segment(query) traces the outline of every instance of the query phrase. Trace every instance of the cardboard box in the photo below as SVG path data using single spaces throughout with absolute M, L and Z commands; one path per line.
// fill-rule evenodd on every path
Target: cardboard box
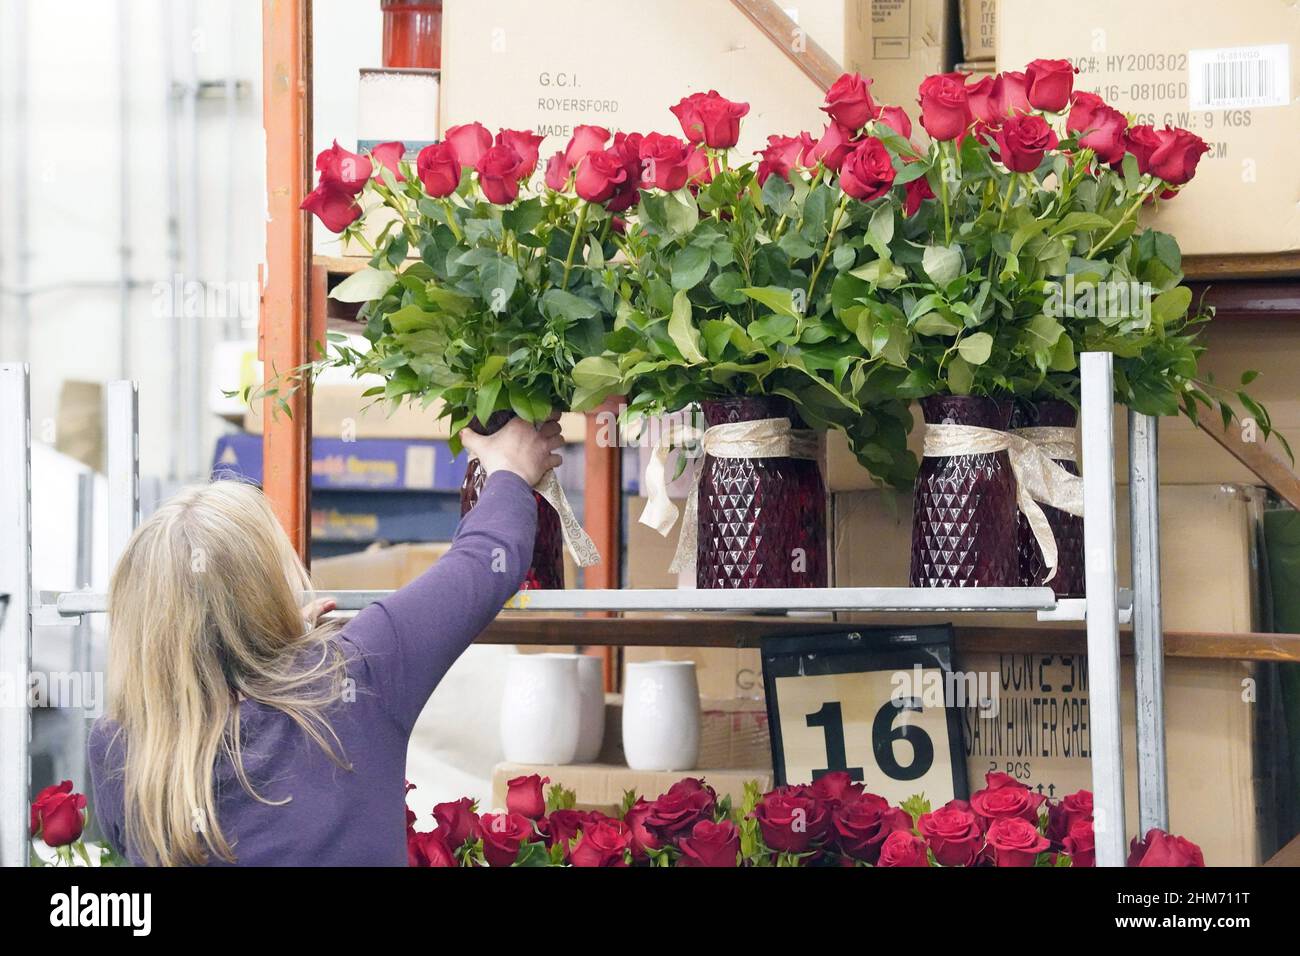
M 313 560 L 311 568 L 312 583 L 318 590 L 385 590 L 399 588 L 414 580 L 447 552 L 450 543 L 405 543 L 391 546 L 376 545 L 357 553 Z
M 960 21 L 963 55 L 967 61 L 992 60 L 997 54 L 997 36 L 998 0 L 959 0 Z
M 763 768 L 771 772 L 771 748 L 765 701 L 758 699 L 702 699 L 700 745 L 698 762 L 701 766 L 723 768 Z M 622 694 L 607 694 L 606 699 L 606 720 L 604 742 L 599 758 L 600 763 L 623 765 L 626 761 L 622 743 Z
M 431 491 L 460 493 L 469 456 L 463 449 L 459 455 L 453 455 L 446 441 L 411 439 L 361 439 L 355 440 L 315 437 L 312 441 L 312 489 L 319 491 L 388 491 L 392 492 Z M 263 445 L 261 436 L 233 432 L 219 438 L 214 452 L 213 475 L 235 476 L 261 484 L 263 472 Z
M 533 774 L 549 777 L 552 784 L 559 784 L 576 792 L 578 808 L 615 812 L 622 804 L 625 791 L 631 790 L 650 801 L 666 791 L 675 783 L 685 777 L 699 777 L 715 789 L 719 797 L 730 797 L 734 805 L 740 805 L 746 782 L 755 781 L 763 791 L 771 789 L 772 777 L 770 769 L 701 769 L 666 772 L 636 771 L 626 767 L 605 764 L 538 765 L 503 763 L 494 768 L 492 776 L 492 809 L 499 810 L 506 807 L 507 782 L 515 777 Z
M 1300 168 L 1294 161 L 1294 144 L 1300 140 L 1300 6 L 1264 0 L 1233 4 L 1199 4 L 1193 16 L 1183 0 L 1092 0 L 1083 15 L 1072 0 L 1000 0 L 997 61 L 1005 69 L 1020 69 L 1033 58 L 1067 57 L 1079 67 L 1076 88 L 1093 92 L 1145 124 L 1183 126 L 1203 137 L 1212 148 L 1201 160 L 1196 177 L 1175 200 L 1161 205 L 1144 219 L 1147 225 L 1176 236 L 1185 254 L 1216 255 L 1276 253 L 1300 250 Z
M 1255 778 L 1261 774 L 1254 759 L 1256 705 L 1249 693 L 1256 667 L 1245 662 L 1168 659 L 1165 665 L 1166 742 L 1170 808 L 1170 830 L 1201 845 L 1208 866 L 1251 866 L 1260 863 L 1260 823 Z M 992 770 L 1008 773 L 1046 795 L 1058 798 L 1081 789 L 1093 789 L 1086 656 L 983 654 L 960 654 L 954 666 L 966 672 L 989 673 L 998 688 L 998 716 L 981 719 L 973 707 L 963 714 L 971 791 L 982 787 L 985 774 Z M 1135 703 L 1132 693 L 1121 694 L 1125 775 L 1126 836 L 1138 833 Z M 1132 659 L 1124 659 L 1121 670 L 1122 685 L 1132 688 Z

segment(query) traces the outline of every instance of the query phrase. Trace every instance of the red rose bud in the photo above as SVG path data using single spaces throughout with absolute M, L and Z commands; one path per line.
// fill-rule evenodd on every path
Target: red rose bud
M 620 132 L 615 135 L 615 140 L 609 151 L 620 157 L 627 176 L 617 187 L 613 195 L 605 204 L 606 209 L 613 213 L 621 213 L 639 202 L 642 171 L 641 151 L 644 138 L 640 133 L 626 133 Z
M 479 184 L 486 198 L 495 205 L 506 205 L 514 201 L 518 196 L 520 183 L 518 173 L 522 160 L 512 148 L 506 145 L 494 145 L 482 154 L 475 168 L 479 175 Z
M 899 829 L 890 833 L 882 845 L 877 866 L 884 867 L 928 867 L 927 843 L 908 830 Z
M 1090 819 L 1080 819 L 1073 822 L 1063 842 L 1063 849 L 1070 856 L 1073 867 L 1095 867 L 1095 839 L 1093 823 Z
M 988 773 L 986 777 L 986 788 L 976 792 L 970 797 L 970 807 L 986 830 L 997 819 L 1016 817 L 1033 824 L 1037 822 L 1039 808 L 1046 798 L 1037 794 L 1005 773 Z
M 854 859 L 873 864 L 877 861 L 882 842 L 895 827 L 897 817 L 889 813 L 889 804 L 883 797 L 868 793 L 862 793 L 842 801 L 832 810 L 831 821 L 835 843 L 844 854 Z M 910 817 L 907 824 L 910 829 Z
M 458 866 L 453 852 L 439 831 L 434 831 L 427 833 L 417 833 L 408 837 L 408 865 L 439 868 L 453 868 Z M 419 863 L 409 861 L 414 858 L 419 859 Z
M 966 87 L 972 114 L 976 121 L 992 129 L 1000 125 L 1004 117 L 996 98 L 997 80 L 992 76 L 986 75 Z
M 1027 92 L 1028 88 L 1026 74 L 1016 71 L 1007 71 L 996 75 L 990 95 L 997 121 L 987 124 L 993 126 L 1000 125 L 1002 119 L 1020 113 L 1028 113 L 1031 108 Z
M 806 144 L 802 138 L 786 136 L 773 135 L 768 137 L 767 148 L 754 152 L 761 157 L 756 176 L 760 185 L 764 184 L 769 177 L 774 174 L 789 182 L 791 172 L 799 166 Z
M 641 140 L 639 152 L 639 184 L 645 188 L 657 188 L 670 193 L 685 187 L 688 177 L 688 164 L 693 148 L 679 138 L 651 132 Z
M 888 127 L 901 136 L 910 139 L 912 132 L 912 124 L 906 112 L 902 107 L 894 106 L 882 107 L 875 121 Z
M 698 821 L 711 818 L 716 804 L 716 793 L 697 778 L 684 778 L 651 803 L 649 812 L 645 818 L 645 825 L 662 840 L 671 840 L 691 830 Z
M 922 114 L 921 123 L 931 138 L 937 141 L 951 141 L 962 135 L 972 122 L 972 116 L 968 94 L 962 80 L 949 75 L 931 75 L 921 83 L 919 91 Z
M 1020 817 L 1007 817 L 994 820 L 988 827 L 986 838 L 997 867 L 1034 867 L 1037 855 L 1050 849 L 1050 843 L 1039 832 L 1034 824 Z
M 578 843 L 571 853 L 570 860 L 573 866 L 589 868 L 604 867 L 620 867 L 626 865 L 624 853 L 631 847 L 632 838 L 630 829 L 621 821 L 601 817 L 597 822 L 593 822 L 584 828 Z
M 515 862 L 521 846 L 526 842 L 532 842 L 535 835 L 532 822 L 519 814 L 484 814 L 478 822 L 477 832 L 483 843 L 484 856 L 489 866 L 498 867 L 509 866 Z
M 1133 126 L 1126 131 L 1124 139 L 1125 151 L 1134 155 L 1137 161 L 1140 174 L 1146 174 L 1151 172 L 1151 159 L 1155 151 L 1161 144 L 1161 138 L 1151 125 L 1142 124 Z
M 585 828 L 593 826 L 604 817 L 598 813 L 570 809 L 553 811 L 544 821 L 548 847 L 559 845 L 562 849 L 566 862 L 569 858 L 572 840 Z
M 813 783 L 810 789 L 813 799 L 840 801 L 855 799 L 864 793 L 863 783 L 854 782 L 848 771 L 837 770 L 825 773 Z
M 801 853 L 809 849 L 814 841 L 825 833 L 829 820 L 826 808 L 810 797 L 791 795 L 776 791 L 766 796 L 757 806 L 751 815 L 758 821 L 765 845 L 777 852 Z
M 380 144 L 370 151 L 373 158 L 390 171 L 398 182 L 403 182 L 404 178 L 400 171 L 399 164 L 405 153 L 405 147 L 403 143 L 394 141 Z
M 592 203 L 604 203 L 613 197 L 619 186 L 625 182 L 628 174 L 622 157 L 618 151 L 611 149 L 589 153 L 579 165 L 575 184 L 577 193 L 583 199 Z
M 373 165 L 368 158 L 341 148 L 335 139 L 332 147 L 319 153 L 316 159 L 316 169 L 319 175 L 320 185 L 327 185 L 353 196 L 360 193 L 373 172 Z
M 606 129 L 601 127 L 589 125 L 580 125 L 575 128 L 574 133 L 566 147 L 564 154 L 565 160 L 571 168 L 575 166 L 591 152 L 602 150 L 612 134 Z
M 544 778 L 536 774 L 521 776 L 507 780 L 507 809 L 510 813 L 517 814 L 536 820 L 545 815 L 545 798 L 543 792 L 543 785 L 550 782 L 549 777 Z
M 71 844 L 81 836 L 85 821 L 83 811 L 87 802 L 84 795 L 72 792 L 72 782 L 68 780 L 59 784 L 42 789 L 30 806 L 30 835 L 40 837 L 48 846 L 55 847 Z
M 713 173 L 708 156 L 705 150 L 697 147 L 693 150 L 688 159 L 687 167 L 688 177 L 688 183 L 694 186 L 706 185 L 712 181 Z
M 458 848 L 477 832 L 480 817 L 473 811 L 473 801 L 467 797 L 455 801 L 440 803 L 434 806 L 432 813 L 437 825 L 437 832 L 442 834 L 447 844 L 453 848 Z
M 838 172 L 855 145 L 852 140 L 853 132 L 833 122 L 827 126 L 820 140 L 804 153 L 804 165 L 810 168 L 815 166 L 819 163 L 829 170 Z
M 453 126 L 445 132 L 444 140 L 451 145 L 461 167 L 476 168 L 483 155 L 493 144 L 492 134 L 481 124 L 476 122 L 471 124 Z
M 730 101 L 711 90 L 707 93 L 692 94 L 670 108 L 679 121 L 688 140 L 696 144 L 702 143 L 713 149 L 727 149 L 735 146 L 739 136 L 740 121 L 749 111 L 749 104 Z
M 1030 105 L 1037 109 L 1055 113 L 1062 112 L 1070 100 L 1075 69 L 1066 59 L 1037 59 L 1028 64 L 1025 71 L 1025 77 L 1027 85 L 1027 97 Z
M 502 129 L 497 133 L 496 144 L 510 147 L 520 158 L 516 179 L 525 179 L 531 176 L 535 170 L 538 162 L 540 145 L 545 138 L 530 131 L 521 131 Z
M 696 823 L 689 837 L 683 837 L 678 845 L 682 854 L 676 865 L 684 867 L 731 868 L 737 867 L 740 846 L 739 833 L 734 823 L 726 819 L 718 823 L 703 820 Z
M 845 161 L 840 170 L 840 185 L 844 192 L 861 201 L 871 201 L 885 194 L 893 184 L 896 175 L 890 154 L 881 141 L 873 137 L 866 137 L 854 150 Z
M 323 183 L 305 197 L 300 208 L 317 216 L 327 229 L 335 233 L 340 233 L 359 218 L 363 210 L 355 201 L 354 194 L 340 187 Z
M 966 807 L 951 803 L 935 811 L 921 815 L 917 823 L 918 830 L 926 840 L 938 863 L 947 867 L 971 867 L 984 843 L 984 835 L 974 814 Z
M 924 200 L 936 198 L 926 176 L 922 176 L 905 183 L 905 194 L 904 213 L 906 218 L 910 218 L 918 212 Z
M 567 190 L 569 177 L 573 169 L 566 161 L 563 151 L 554 154 L 548 161 L 545 173 L 545 183 L 548 188 L 558 192 Z
M 1008 119 L 994 134 L 1000 160 L 1011 172 L 1026 173 L 1036 169 L 1047 151 L 1056 147 L 1059 141 L 1051 128 L 1041 116 L 1033 114 L 1021 114 Z
M 1201 849 L 1194 843 L 1182 837 L 1171 835 L 1162 830 L 1154 828 L 1147 832 L 1145 839 L 1140 842 L 1135 838 L 1131 841 L 1131 850 L 1127 863 L 1128 867 L 1204 867 L 1205 863 Z
M 1193 177 L 1200 159 L 1210 148 L 1199 136 L 1184 129 L 1167 127 L 1156 134 L 1160 143 L 1150 156 L 1149 165 L 1151 174 L 1172 186 L 1180 186 L 1188 182 Z
M 878 116 L 879 109 L 873 100 L 870 93 L 871 79 L 865 79 L 857 73 L 845 73 L 829 88 L 823 109 L 835 123 L 854 131 L 860 130 L 871 120 Z
M 462 169 L 452 145 L 444 142 L 424 147 L 417 156 L 416 165 L 417 174 L 426 193 L 435 198 L 441 198 L 451 195 L 458 187 L 461 179 Z
M 632 835 L 631 848 L 636 859 L 646 859 L 647 851 L 660 848 L 662 844 L 656 834 L 645 824 L 654 806 L 643 798 L 638 798 L 624 815 L 624 821 L 628 826 Z
M 1074 95 L 1066 126 L 1067 132 L 1077 134 L 1080 147 L 1093 150 L 1100 162 L 1108 164 L 1121 162 L 1125 151 L 1125 135 L 1127 128 L 1127 119 L 1123 114 L 1107 105 L 1097 96 L 1084 92 L 1079 92 Z

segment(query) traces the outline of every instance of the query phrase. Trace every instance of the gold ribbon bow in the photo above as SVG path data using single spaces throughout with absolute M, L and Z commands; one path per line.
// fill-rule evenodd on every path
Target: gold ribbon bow
M 1058 456 L 1072 461 L 1074 444 L 1072 430 L 1051 428 L 1021 430 L 1017 433 L 957 424 L 926 424 L 923 453 L 925 457 L 945 457 L 1006 452 L 1016 481 L 1017 506 L 1026 518 L 1043 555 L 1044 563 L 1051 571 L 1043 583 L 1051 582 L 1057 570 L 1058 552 L 1055 538 L 1040 502 L 1076 516 L 1083 515 L 1083 482 L 1079 476 L 1072 475 L 1053 460 L 1060 449 L 1053 446 L 1068 437 L 1069 455 Z M 1033 433 L 1042 445 L 1021 433 Z
M 681 513 L 682 521 L 677 544 L 670 568 L 673 573 L 694 569 L 698 534 L 698 484 L 701 470 L 698 466 L 682 514 L 669 496 L 666 476 L 668 457 L 673 447 L 698 445 L 698 451 L 691 457 L 702 458 L 698 452 L 717 458 L 759 458 L 780 457 L 815 459 L 818 454 L 817 432 L 793 429 L 789 419 L 784 417 L 723 424 L 710 427 L 701 434 L 698 429 L 679 422 L 671 423 L 655 448 L 646 470 L 645 481 L 646 505 L 638 521 L 667 537 Z
M 589 567 L 600 563 L 600 555 L 593 541 L 579 522 L 553 469 L 548 469 L 533 488 L 543 499 L 549 503 L 559 516 L 563 538 L 567 549 L 579 567 Z

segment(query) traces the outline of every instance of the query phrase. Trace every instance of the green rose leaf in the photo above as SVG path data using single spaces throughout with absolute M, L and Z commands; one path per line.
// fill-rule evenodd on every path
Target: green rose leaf
M 961 274 L 962 268 L 961 254 L 956 248 L 943 246 L 927 246 L 922 255 L 922 267 L 931 280 L 939 287 L 945 287 Z
M 711 265 L 710 250 L 696 246 L 687 246 L 674 257 L 671 269 L 671 278 L 673 289 L 686 290 L 693 288 L 703 280 Z
M 700 349 L 700 336 L 692 321 L 692 307 L 685 290 L 679 292 L 674 296 L 672 313 L 668 323 L 668 333 L 673 342 L 689 364 L 702 364 L 707 360 Z
M 779 314 L 784 315 L 796 320 L 801 317 L 801 312 L 796 308 L 793 291 L 788 288 L 770 286 L 768 287 L 748 287 L 738 290 L 744 295 L 770 308 Z
M 397 277 L 394 273 L 367 267 L 346 278 L 330 291 L 329 298 L 348 303 L 362 303 L 382 298 L 393 286 L 397 281 Z
M 984 364 L 990 357 L 993 344 L 993 337 L 987 332 L 977 332 L 963 338 L 957 346 L 960 356 L 969 364 L 975 366 Z

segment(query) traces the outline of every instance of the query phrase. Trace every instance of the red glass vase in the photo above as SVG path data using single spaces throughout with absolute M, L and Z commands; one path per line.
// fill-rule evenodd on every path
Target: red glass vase
M 546 589 L 563 589 L 565 585 L 563 548 L 564 544 L 560 519 L 553 507 L 539 494 L 534 492 L 538 510 L 538 522 L 531 563 L 521 586 L 521 590 Z M 486 478 L 486 473 L 477 459 L 470 459 L 461 488 L 461 515 L 465 515 L 477 504 Z M 490 417 L 486 427 L 474 419 L 469 426 L 481 434 L 491 434 L 503 427 L 512 417 L 511 412 L 497 412 Z
M 986 587 L 1019 585 L 1018 527 L 1015 480 L 1006 452 L 922 458 L 915 489 L 910 582 L 912 587 Z M 1004 430 L 1010 425 L 1012 403 L 974 396 L 933 396 L 920 401 L 926 424 L 957 424 Z
M 1084 534 L 1082 518 L 1043 504 L 1043 509 L 1056 542 L 1058 554 L 1057 573 L 1051 582 L 1045 582 L 1048 572 L 1043 560 L 1042 552 L 1024 515 L 1018 514 L 1018 549 L 1021 586 L 1050 586 L 1058 597 L 1083 597 L 1085 593 Z M 1077 410 L 1067 402 L 1056 400 L 1045 400 L 1036 402 L 1018 402 L 1012 416 L 1012 428 L 1043 427 L 1075 428 L 1077 421 Z M 1071 474 L 1079 474 L 1076 463 L 1066 460 L 1058 460 L 1058 464 Z
M 699 480 L 697 562 L 697 588 L 827 587 L 826 494 L 817 460 L 780 457 L 764 458 L 716 458 L 706 455 Z M 804 427 L 787 398 L 754 396 L 702 402 L 706 426 L 784 417 L 790 419 L 794 428 Z
M 443 0 L 380 0 L 383 17 L 383 65 L 387 68 L 409 68 L 440 69 L 443 7 Z

